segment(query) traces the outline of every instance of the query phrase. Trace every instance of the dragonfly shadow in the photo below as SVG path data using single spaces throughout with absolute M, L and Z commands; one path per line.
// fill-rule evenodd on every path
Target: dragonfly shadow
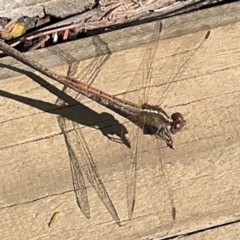
M 124 144 L 126 147 L 131 148 L 130 142 L 129 141 L 126 136 L 128 133 L 126 127 L 117 120 L 111 114 L 106 112 L 98 113 L 89 108 L 82 104 L 76 101 L 76 103 L 70 106 L 70 107 L 66 105 L 61 108 L 54 110 L 54 114 L 55 114 L 62 118 L 63 117 L 74 122 L 78 124 L 81 124 L 85 126 L 91 127 L 100 131 L 106 137 L 110 140 L 121 144 Z
M 126 127 L 122 124 L 109 113 L 106 112 L 98 113 L 77 101 L 73 98 L 67 94 L 60 90 L 43 79 L 35 74 L 31 72 L 24 70 L 11 66 L 0 63 L 0 68 L 7 68 L 25 75 L 32 79 L 47 90 L 68 104 L 68 105 L 61 106 L 40 100 L 30 98 L 26 97 L 0 90 L 0 95 L 7 98 L 17 101 L 36 108 L 43 111 L 63 117 L 79 124 L 97 129 L 102 132 L 102 134 L 110 140 L 121 143 L 117 139 L 121 140 L 123 144 L 129 148 L 131 147 L 130 143 L 126 137 L 127 131 Z M 116 137 L 112 136 L 116 135 Z
M 97 171 L 94 161 L 91 157 L 87 160 L 87 164 L 75 154 L 77 150 L 72 148 L 69 138 L 70 134 L 76 135 L 76 141 L 79 142 L 79 147 L 84 144 L 78 139 L 80 138 L 79 133 L 81 133 L 81 127 L 79 124 L 97 129 L 102 132 L 103 135 L 112 141 L 119 142 L 125 145 L 129 148 L 131 147 L 126 135 L 128 133 L 127 129 L 114 118 L 111 114 L 103 112 L 99 114 L 76 100 L 64 92 L 46 82 L 44 79 L 31 72 L 0 63 L 0 67 L 9 69 L 26 75 L 63 101 L 66 105 L 61 106 L 43 101 L 30 98 L 0 90 L 0 95 L 7 98 L 23 103 L 41 110 L 58 116 L 58 122 L 64 136 L 71 162 L 71 166 L 74 190 L 76 195 L 77 203 L 85 217 L 90 218 L 90 209 L 86 186 L 83 175 L 83 171 L 87 176 L 88 180 L 97 193 L 107 209 L 117 224 L 120 226 L 120 221 L 114 206 Z M 72 122 L 73 129 L 66 133 L 63 131 L 67 122 Z M 95 176 L 93 180 L 90 176 Z M 90 173 L 91 170 L 94 174 Z

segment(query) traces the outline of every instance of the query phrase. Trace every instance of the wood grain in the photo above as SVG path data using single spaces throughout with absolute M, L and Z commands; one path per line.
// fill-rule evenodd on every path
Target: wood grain
M 155 103 L 170 85 L 171 89 L 161 102 L 165 110 L 170 114 L 175 111 L 182 112 L 187 120 L 186 130 L 173 138 L 177 147 L 174 151 L 166 148 L 164 144 L 154 145 L 153 137 L 143 136 L 144 145 L 139 154 L 137 162 L 136 201 L 132 220 L 128 220 L 127 192 L 130 188 L 127 183 L 127 176 L 131 163 L 129 159 L 129 150 L 125 145 L 109 140 L 106 135 L 119 137 L 120 133 L 117 122 L 123 123 L 129 132 L 129 138 L 133 142 L 133 126 L 129 122 L 86 98 L 80 98 L 81 105 L 57 89 L 62 87 L 37 73 L 29 72 L 11 59 L 6 59 L 3 71 L 12 71 L 16 75 L 2 78 L 0 82 L 0 185 L 0 239 L 148 239 L 175 236 L 239 220 L 240 183 L 239 176 L 240 165 L 239 158 L 240 107 L 239 103 L 240 87 L 239 42 L 240 24 L 234 23 L 211 30 L 209 38 L 204 40 L 207 31 L 200 31 L 175 38 L 166 39 L 158 42 L 151 69 L 151 87 L 147 90 L 149 94 L 148 103 Z M 132 101 L 146 100 L 139 97 L 142 77 L 146 77 L 147 65 L 141 65 L 142 59 L 146 60 L 153 43 L 138 46 L 134 48 L 113 53 L 107 56 L 104 55 L 77 63 L 77 70 L 71 73 L 83 81 L 94 80 L 94 86 L 115 95 L 123 96 Z M 78 127 L 83 133 L 90 149 L 100 178 L 116 210 L 122 226 L 118 226 L 94 188 L 83 173 L 90 209 L 90 219 L 87 219 L 78 207 L 73 189 L 68 149 L 58 121 L 59 117 L 66 121 L 69 139 L 78 131 L 72 120 L 78 123 Z M 59 58 L 59 64 L 51 69 L 61 74 L 67 74 L 68 66 Z M 62 216 L 50 229 L 48 224 L 51 217 L 58 210 Z M 221 235 L 229 239 L 236 239 L 236 235 L 229 233 L 229 228 L 223 228 Z M 59 108 L 55 100 L 60 96 L 70 106 Z M 44 62 L 42 51 L 29 54 Z M 172 220 L 172 206 L 176 207 L 176 221 Z M 87 162 L 82 162 L 83 170 Z M 14 64 L 7 66 L 11 60 Z M 72 147 L 77 151 L 77 145 Z

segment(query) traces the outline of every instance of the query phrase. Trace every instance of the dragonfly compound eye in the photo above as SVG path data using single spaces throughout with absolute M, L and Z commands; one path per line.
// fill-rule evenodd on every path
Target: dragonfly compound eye
M 175 134 L 181 131 L 184 127 L 186 123 L 186 121 L 184 119 L 182 114 L 180 113 L 173 113 L 171 117 L 173 121 L 170 128 L 170 132 L 173 134 Z

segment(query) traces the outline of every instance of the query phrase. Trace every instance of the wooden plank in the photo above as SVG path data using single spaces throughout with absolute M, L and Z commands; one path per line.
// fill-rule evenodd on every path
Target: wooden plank
M 85 105 L 75 105 L 74 100 L 63 94 L 61 96 L 71 106 L 59 108 L 56 104 L 56 99 L 60 92 L 45 82 L 45 78 L 32 72 L 26 76 L 23 69 L 13 69 L 19 74 L 0 80 L 0 147 L 0 204 L 1 224 L 0 239 L 27 239 L 34 238 L 69 239 L 78 237 L 82 239 L 142 239 L 170 237 L 234 221 L 239 219 L 239 188 L 240 184 L 239 175 L 240 166 L 239 159 L 239 130 L 240 108 L 239 104 L 240 86 L 239 82 L 240 68 L 238 63 L 240 42 L 239 43 L 240 24 L 236 23 L 211 30 L 210 38 L 204 40 L 207 31 L 201 31 L 179 37 L 159 41 L 151 68 L 151 83 L 149 103 L 154 103 L 172 82 L 172 87 L 161 106 L 169 113 L 178 111 L 183 113 L 188 123 L 184 132 L 174 137 L 176 150 L 167 149 L 163 144 L 154 145 L 152 136 L 143 136 L 144 145 L 139 154 L 137 163 L 136 200 L 132 220 L 128 220 L 128 207 L 127 203 L 130 198 L 127 192 L 132 189 L 127 183 L 127 175 L 131 165 L 129 158 L 129 149 L 124 145 L 109 140 L 105 135 L 120 137 L 121 128 L 117 128 L 116 121 L 123 123 L 127 120 L 84 98 L 80 99 Z M 85 81 L 94 79 L 94 86 L 116 95 L 122 95 L 128 89 L 127 99 L 139 102 L 139 89 L 147 66 L 140 64 L 148 52 L 151 46 L 147 44 L 131 49 L 113 53 L 109 56 L 102 56 L 80 62 L 74 75 Z M 97 171 L 121 222 L 122 227 L 118 227 L 116 218 L 103 204 L 104 199 L 98 195 L 83 173 L 90 209 L 90 219 L 82 213 L 76 203 L 67 148 L 57 116 L 66 119 L 69 140 L 75 151 L 81 150 L 73 138 L 76 130 L 70 120 L 78 122 L 92 154 Z M 60 211 L 60 217 L 53 227 L 48 227 L 49 221 L 55 211 Z M 63 65 L 53 68 L 57 73 L 67 74 L 67 65 Z M 132 123 L 125 123 L 131 141 L 134 140 Z M 176 208 L 176 220 L 172 219 L 172 206 Z M 81 157 L 83 172 L 88 163 Z M 127 88 L 132 79 L 136 80 L 131 89 Z M 100 131 L 85 125 L 99 127 Z
M 196 240 L 201 240 L 208 239 L 206 240 L 223 239 L 223 238 L 226 239 L 233 240 L 238 239 L 238 238 L 240 234 L 240 223 L 238 222 L 234 223 L 232 223 L 221 226 L 214 228 L 203 230 L 204 231 L 195 232 L 185 236 L 181 236 L 181 239 Z M 160 238 L 156 238 L 153 240 L 157 240 Z

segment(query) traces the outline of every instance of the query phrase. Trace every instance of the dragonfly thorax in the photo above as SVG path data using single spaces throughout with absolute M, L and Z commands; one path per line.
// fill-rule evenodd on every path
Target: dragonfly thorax
M 180 113 L 174 113 L 170 118 L 167 114 L 163 109 L 158 106 L 153 106 L 146 103 L 142 105 L 142 109 L 141 113 L 139 117 L 141 120 L 141 126 L 143 129 L 144 134 L 154 135 L 159 138 L 163 139 L 170 148 L 174 148 L 173 140 L 172 139 L 171 134 L 176 134 L 176 133 L 181 131 L 185 125 L 185 121 L 182 114 Z
M 169 126 L 171 125 L 173 121 L 171 117 L 170 118 L 164 110 L 157 106 L 153 106 L 145 103 L 145 104 L 142 105 L 142 109 L 141 114 L 145 121 L 144 120 L 144 124 L 156 126 L 158 128 Z

